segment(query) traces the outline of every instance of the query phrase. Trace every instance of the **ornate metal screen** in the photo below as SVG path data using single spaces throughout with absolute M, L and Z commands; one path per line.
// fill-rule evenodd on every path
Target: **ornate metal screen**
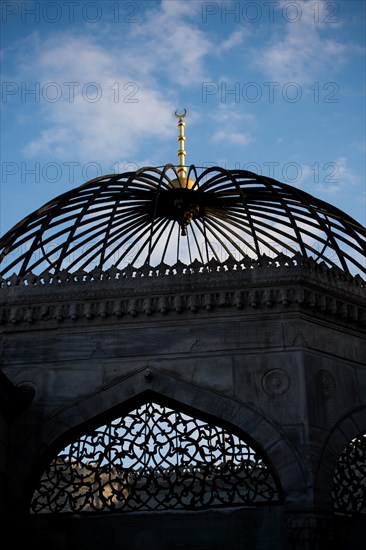
M 366 432 L 352 440 L 344 450 L 339 459 L 335 475 L 332 494 L 335 512 L 339 514 L 349 515 L 366 514 Z
M 43 473 L 31 502 L 31 513 L 55 513 L 177 509 L 192 509 L 225 506 L 275 503 L 279 501 L 276 484 L 267 466 L 259 455 L 240 438 L 222 428 L 192 417 L 176 410 L 150 402 L 135 409 L 123 418 L 118 418 L 73 442 L 58 454 Z

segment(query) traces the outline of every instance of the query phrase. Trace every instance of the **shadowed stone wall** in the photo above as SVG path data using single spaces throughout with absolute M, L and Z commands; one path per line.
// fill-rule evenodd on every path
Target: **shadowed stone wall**
M 164 396 L 207 415 L 221 419 L 242 431 L 263 450 L 277 475 L 284 493 L 284 505 L 276 511 L 252 512 L 253 524 L 246 532 L 257 536 L 254 548 L 281 548 L 279 539 L 290 541 L 294 548 L 334 548 L 333 509 L 331 498 L 333 475 L 339 455 L 350 440 L 366 429 L 366 401 L 365 290 L 363 281 L 317 265 L 310 260 L 294 261 L 279 257 L 277 261 L 266 259 L 246 265 L 229 262 L 209 267 L 178 265 L 170 268 L 100 272 L 85 274 L 15 278 L 3 283 L 0 290 L 4 372 L 14 385 L 34 389 L 33 402 L 12 422 L 8 472 L 13 481 L 7 496 L 14 504 L 12 514 L 26 522 L 30 486 L 51 448 L 58 449 L 67 434 L 114 407 L 146 393 Z M 241 512 L 235 512 L 232 548 L 240 548 L 244 540 L 239 527 Z M 174 523 L 179 521 L 196 522 L 197 515 L 174 516 Z M 137 519 L 125 517 L 122 521 L 135 532 Z M 277 527 L 272 546 L 267 545 L 273 520 Z M 74 524 L 70 523 L 62 531 L 65 537 Z M 151 536 L 161 537 L 158 526 Z M 102 517 L 101 522 L 114 522 Z
M 8 427 L 6 422 L 2 415 L 0 415 L 0 514 L 3 518 L 5 514 L 6 502 L 6 492 L 7 494 L 6 485 L 7 458 L 8 452 Z

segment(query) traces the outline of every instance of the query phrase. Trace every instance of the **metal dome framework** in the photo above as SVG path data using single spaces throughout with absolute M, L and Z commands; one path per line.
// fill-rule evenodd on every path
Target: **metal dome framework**
M 242 170 L 227 170 L 220 167 L 205 169 L 199 175 L 196 166 L 190 166 L 186 178 L 179 177 L 176 166 L 169 164 L 162 167 L 146 167 L 133 172 L 103 176 L 89 181 L 79 187 L 59 196 L 31 214 L 16 225 L 0 239 L 1 277 L 16 274 L 22 277 L 28 273 L 89 271 L 97 267 L 104 270 L 112 267 L 170 264 L 179 261 L 190 263 L 197 259 L 204 264 L 213 258 L 221 262 L 230 257 L 240 260 L 246 257 L 259 258 L 264 254 L 274 257 L 281 253 L 291 256 L 299 254 L 352 274 L 366 274 L 366 229 L 355 220 L 339 209 L 301 190 L 273 179 Z

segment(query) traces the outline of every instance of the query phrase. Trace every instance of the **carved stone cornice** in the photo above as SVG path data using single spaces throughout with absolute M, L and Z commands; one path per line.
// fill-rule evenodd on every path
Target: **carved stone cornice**
M 248 258 L 238 262 L 232 258 L 222 263 L 213 260 L 206 265 L 196 261 L 188 266 L 180 262 L 172 266 L 162 265 L 154 267 L 146 265 L 139 269 L 129 266 L 122 270 L 112 269 L 105 271 L 97 269 L 90 272 L 29 275 L 20 278 L 15 275 L 9 279 L 1 281 L 0 298 L 0 320 L 1 324 L 35 323 L 53 320 L 57 322 L 119 318 L 123 316 L 150 315 L 156 313 L 209 311 L 225 307 L 257 309 L 263 307 L 293 307 L 310 309 L 324 315 L 358 324 L 366 322 L 365 280 L 358 276 L 354 277 L 340 270 L 330 269 L 323 264 L 298 256 L 290 259 L 282 254 L 273 259 L 263 255 L 258 261 Z

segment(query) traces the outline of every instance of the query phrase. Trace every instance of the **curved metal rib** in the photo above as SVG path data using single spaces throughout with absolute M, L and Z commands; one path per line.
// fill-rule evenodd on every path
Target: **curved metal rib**
M 196 182 L 188 188 L 174 186 L 172 181 L 178 178 L 176 167 L 169 164 L 162 167 L 146 167 L 133 172 L 103 176 L 61 195 L 26 217 L 0 239 L 1 277 L 10 276 L 15 269 L 21 277 L 31 271 L 47 271 L 56 273 L 62 270 L 108 268 L 115 257 L 117 266 L 127 261 L 133 251 L 133 261 L 141 264 L 199 258 L 202 263 L 212 257 L 218 258 L 216 247 L 220 247 L 224 255 L 231 256 L 233 249 L 243 259 L 247 253 L 258 259 L 264 251 L 279 252 L 278 247 L 291 254 L 311 255 L 316 262 L 324 261 L 329 267 L 338 266 L 345 272 L 366 274 L 366 267 L 361 260 L 366 257 L 366 229 L 349 215 L 305 192 L 284 183 L 243 170 L 227 170 L 217 166 L 200 171 L 193 165 L 187 169 L 187 179 Z M 181 238 L 177 229 L 182 224 L 187 225 L 187 236 Z

